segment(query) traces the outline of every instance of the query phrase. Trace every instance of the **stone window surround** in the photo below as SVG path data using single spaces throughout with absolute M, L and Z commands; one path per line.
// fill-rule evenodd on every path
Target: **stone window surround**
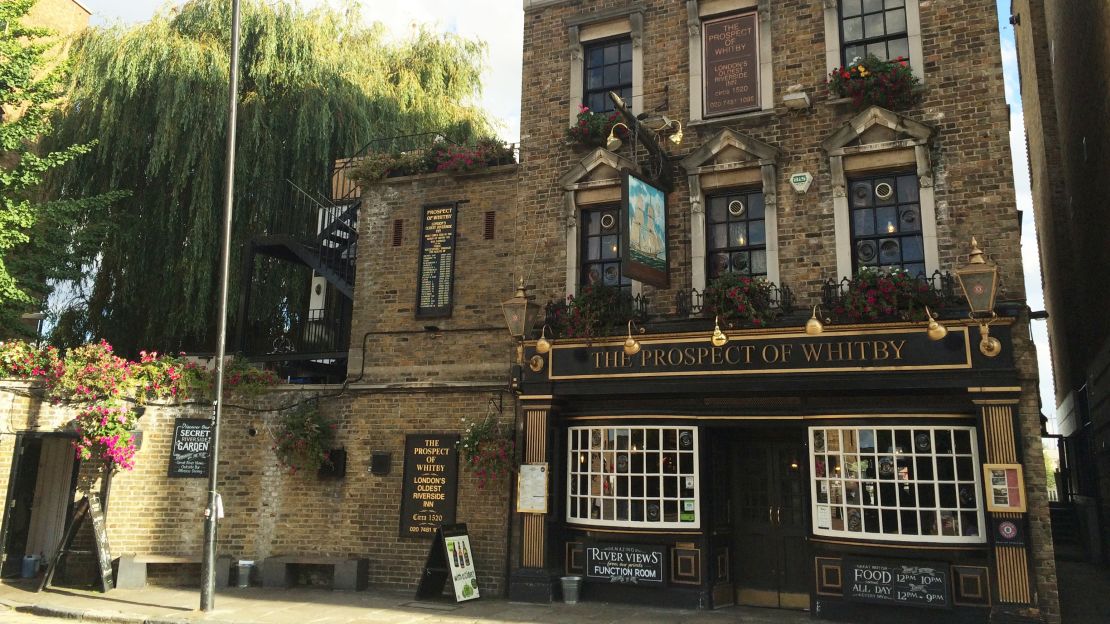
M 779 284 L 780 277 L 777 220 L 777 174 L 776 161 L 780 153 L 776 148 L 731 130 L 721 131 L 682 161 L 682 166 L 686 170 L 690 197 L 691 287 L 700 292 L 705 290 L 707 283 L 707 239 L 705 198 L 708 192 L 733 188 L 761 188 L 764 198 L 767 265 L 767 281 Z M 720 164 L 704 164 L 726 147 L 734 147 L 748 153 L 754 159 Z
M 826 75 L 842 65 L 840 31 L 839 0 L 824 0 L 824 22 L 826 53 Z M 925 80 L 919 4 L 919 0 L 905 0 L 908 42 L 912 73 L 924 84 Z
M 626 34 L 631 35 L 632 49 L 632 101 L 628 103 L 633 114 L 638 114 L 642 110 L 643 92 L 643 8 L 637 4 L 632 6 L 604 11 L 584 16 L 566 19 L 571 60 L 570 65 L 570 84 L 568 108 L 568 125 L 574 125 L 577 121 L 579 106 L 582 102 L 584 90 L 584 43 Z
M 581 271 L 581 260 L 579 252 L 580 236 L 578 225 L 582 208 L 589 205 L 621 203 L 621 176 L 595 180 L 584 180 L 598 166 L 606 165 L 618 172 L 630 171 L 638 174 L 641 170 L 635 163 L 602 148 L 597 148 L 559 178 L 558 185 L 563 192 L 564 214 L 566 221 L 566 295 L 577 295 L 579 278 Z M 636 296 L 642 294 L 643 284 L 634 278 L 631 282 L 631 295 Z
M 702 18 L 718 17 L 755 8 L 758 14 L 758 33 L 760 72 L 760 99 L 762 111 L 774 111 L 772 48 L 771 0 L 687 0 L 689 46 L 689 122 L 695 125 L 706 120 L 703 116 Z M 732 117 L 759 112 L 755 110 L 741 113 L 709 117 L 708 120 L 728 119 Z
M 933 133 L 933 128 L 873 105 L 857 115 L 822 143 L 822 148 L 828 154 L 833 201 L 837 267 L 836 280 L 853 276 L 850 210 L 847 194 L 847 180 L 850 174 L 856 173 L 904 170 L 911 169 L 916 173 L 919 183 L 919 193 L 926 276 L 940 269 L 937 233 L 934 176 L 929 154 L 929 142 Z M 883 126 L 892 131 L 907 135 L 907 138 L 849 146 L 875 126 Z

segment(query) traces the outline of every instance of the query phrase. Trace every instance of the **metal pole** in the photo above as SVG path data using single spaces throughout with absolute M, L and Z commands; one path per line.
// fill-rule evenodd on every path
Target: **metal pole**
M 239 0 L 232 0 L 232 22 L 228 121 L 227 126 L 224 219 L 222 236 L 220 296 L 218 318 L 218 335 L 212 436 L 209 461 L 208 502 L 205 516 L 201 598 L 201 611 L 210 611 L 214 605 L 217 519 L 217 473 L 227 328 L 227 312 L 233 207 L 237 109 L 239 47 L 239 25 L 240 5 Z

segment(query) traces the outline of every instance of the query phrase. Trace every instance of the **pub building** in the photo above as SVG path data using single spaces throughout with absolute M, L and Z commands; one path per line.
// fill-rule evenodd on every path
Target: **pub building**
M 525 0 L 520 221 L 519 269 L 528 285 L 502 306 L 523 346 L 515 356 L 513 384 L 521 405 L 521 465 L 545 464 L 550 475 L 545 508 L 516 510 L 509 598 L 542 601 L 559 599 L 561 583 L 581 578 L 581 599 L 716 609 L 738 604 L 808 610 L 816 616 L 936 621 L 1058 621 L 1041 451 L 1035 351 L 1029 335 L 995 7 L 985 0 L 951 4 L 910 0 L 814 0 L 786 6 L 766 0 L 612 1 Z M 910 102 L 858 102 L 832 94 L 826 81 L 873 56 L 909 68 L 918 81 Z M 936 309 L 892 309 L 852 316 L 861 299 L 874 305 L 890 282 L 860 286 L 852 277 L 901 269 Z M 556 138 L 582 119 L 580 104 L 618 120 L 602 147 L 579 148 Z M 743 314 L 753 300 L 732 294 L 734 310 L 723 310 L 720 289 L 764 285 L 768 315 Z M 599 303 L 598 292 L 621 293 Z

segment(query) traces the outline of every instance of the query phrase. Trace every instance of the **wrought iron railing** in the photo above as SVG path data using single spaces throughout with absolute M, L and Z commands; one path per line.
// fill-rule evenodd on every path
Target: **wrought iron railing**
M 914 279 L 910 293 L 914 303 L 933 306 L 937 311 L 959 306 L 963 298 L 956 294 L 956 278 L 950 273 L 937 270 L 930 277 L 920 274 Z M 821 305 L 827 314 L 835 314 L 849 305 L 854 297 L 860 296 L 859 280 L 846 277 L 838 282 L 831 278 L 823 285 Z
M 686 317 L 707 315 L 712 313 L 711 307 L 706 302 L 706 293 L 708 289 L 700 291 L 695 288 L 678 290 L 675 295 L 675 315 L 679 317 Z M 792 290 L 786 285 L 781 286 L 771 283 L 770 288 L 770 308 L 774 311 L 784 314 L 791 314 L 795 308 L 795 300 Z
M 293 313 L 285 320 L 284 327 L 253 325 L 247 333 L 246 353 L 253 355 L 265 355 L 290 354 L 290 359 L 295 359 L 294 354 L 313 354 L 345 352 L 349 347 L 349 323 L 340 309 L 312 309 L 303 314 Z
M 601 287 L 594 290 L 592 294 L 585 293 L 574 299 L 548 302 L 545 307 L 544 323 L 551 331 L 553 335 L 561 337 L 594 337 L 612 335 L 625 326 L 630 319 L 640 324 L 647 322 L 649 299 L 641 295 L 636 295 L 610 288 Z

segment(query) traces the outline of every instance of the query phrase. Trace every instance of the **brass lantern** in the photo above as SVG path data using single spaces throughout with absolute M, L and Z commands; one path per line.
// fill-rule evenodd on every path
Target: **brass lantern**
M 533 296 L 527 294 L 523 276 L 521 277 L 514 297 L 501 303 L 505 318 L 509 333 L 515 338 L 522 339 L 530 333 L 538 317 L 540 306 L 533 301 Z
M 992 315 L 998 287 L 998 270 L 995 265 L 986 263 L 982 252 L 979 248 L 976 240 L 973 236 L 971 243 L 971 250 L 968 263 L 956 270 L 956 274 L 971 309 L 973 315 L 977 314 Z

